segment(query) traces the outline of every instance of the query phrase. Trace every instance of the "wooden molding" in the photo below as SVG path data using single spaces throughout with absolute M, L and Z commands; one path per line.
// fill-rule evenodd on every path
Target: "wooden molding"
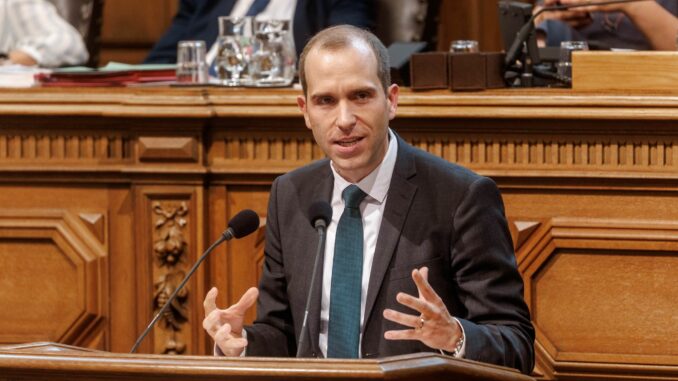
M 0 311 L 0 343 L 9 343 L 42 340 L 57 341 L 68 344 L 87 344 L 87 338 L 95 331 L 101 333 L 105 327 L 99 323 L 108 315 L 105 300 L 107 290 L 106 265 L 107 249 L 78 218 L 65 210 L 16 210 L 0 210 L 0 266 L 4 272 L 5 292 L 0 292 L 0 305 L 12 307 Z
M 94 213 L 80 213 L 79 216 L 80 218 L 86 225 L 95 237 L 97 237 L 101 243 L 105 243 L 105 230 L 104 217 L 102 214 Z
M 530 307 L 537 332 L 538 356 L 548 372 L 564 377 L 572 363 L 605 373 L 593 364 L 608 364 L 606 372 L 618 372 L 612 364 L 624 363 L 628 372 L 650 377 L 658 366 L 678 372 L 678 356 L 673 339 L 676 335 L 674 295 L 678 294 L 678 288 L 673 271 L 678 265 L 678 222 L 665 221 L 553 218 L 535 231 L 517 253 L 519 268 L 525 280 L 525 297 Z
M 139 157 L 140 161 L 155 161 L 159 160 L 166 161 L 185 161 L 196 162 L 198 159 L 198 143 L 195 137 L 155 137 L 143 136 L 138 139 L 140 148 Z

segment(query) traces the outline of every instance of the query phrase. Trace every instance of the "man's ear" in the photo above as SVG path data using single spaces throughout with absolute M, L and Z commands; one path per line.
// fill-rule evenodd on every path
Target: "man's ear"
M 297 98 L 297 103 L 300 110 L 303 114 L 305 121 L 306 127 L 311 130 L 311 125 L 310 120 L 308 114 L 307 106 L 306 97 L 300 94 Z
M 392 84 L 387 90 L 386 94 L 388 105 L 388 112 L 389 120 L 393 120 L 395 118 L 398 104 L 399 88 L 397 84 Z

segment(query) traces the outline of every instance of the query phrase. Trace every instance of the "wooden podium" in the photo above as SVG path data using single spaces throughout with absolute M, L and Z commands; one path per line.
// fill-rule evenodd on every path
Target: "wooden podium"
M 13 346 L 0 346 L 0 381 L 47 380 L 127 380 L 199 380 L 203 381 L 214 380 L 323 380 L 417 380 L 528 381 L 534 380 L 514 370 L 502 367 L 428 353 L 423 353 L 372 360 L 299 359 L 287 358 L 224 358 L 205 356 L 186 356 L 117 354 L 52 343 L 35 343 Z

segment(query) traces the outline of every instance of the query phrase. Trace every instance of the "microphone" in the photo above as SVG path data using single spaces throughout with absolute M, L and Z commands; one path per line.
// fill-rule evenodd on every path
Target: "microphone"
M 529 36 L 534 31 L 534 20 L 540 15 L 545 12 L 574 9 L 582 7 L 607 5 L 643 1 L 648 1 L 646 0 L 610 0 L 606 1 L 591 2 L 579 4 L 562 4 L 546 7 L 543 8 L 533 14 L 517 33 L 510 48 L 507 50 L 504 63 L 507 68 L 514 63 L 521 50 L 523 43 L 525 43 Z
M 300 357 L 303 345 L 308 335 L 308 329 L 307 324 L 310 305 L 313 298 L 313 292 L 319 259 L 324 252 L 325 248 L 326 228 L 330 224 L 332 215 L 332 209 L 330 205 L 327 201 L 315 201 L 309 209 L 309 220 L 312 226 L 316 229 L 319 239 L 313 267 L 309 292 L 306 302 L 301 330 L 298 343 L 296 357 Z
M 183 280 L 171 295 L 143 332 L 138 338 L 129 353 L 135 353 L 141 343 L 163 314 L 176 297 L 178 293 L 184 286 L 199 266 L 213 250 L 220 244 L 233 238 L 239 239 L 256 231 L 259 226 L 259 217 L 253 210 L 246 209 L 241 211 L 229 221 L 227 230 L 223 232 L 221 236 L 207 249 L 193 266 Z

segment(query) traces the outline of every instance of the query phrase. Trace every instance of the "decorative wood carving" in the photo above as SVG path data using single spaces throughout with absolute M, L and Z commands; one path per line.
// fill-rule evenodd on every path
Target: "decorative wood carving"
M 189 210 L 186 202 L 166 201 L 155 201 L 152 205 L 154 216 L 154 240 L 153 249 L 158 265 L 154 270 L 155 275 L 153 303 L 156 313 L 164 306 L 186 274 L 182 269 L 188 261 L 188 246 L 184 230 L 186 228 Z M 164 354 L 183 354 L 186 350 L 186 345 L 181 335 L 182 328 L 188 321 L 188 285 L 179 292 L 176 298 L 162 316 L 160 326 L 165 332 Z
M 509 223 L 509 230 L 511 234 L 514 246 L 516 250 L 523 245 L 523 244 L 529 237 L 541 224 L 540 222 L 530 221 L 521 221 L 513 219 L 509 217 L 508 219 Z
M 91 213 L 80 213 L 79 216 L 80 218 L 86 225 L 95 237 L 97 237 L 101 243 L 105 243 L 104 218 L 103 214 Z
M 2 209 L 0 213 L 0 267 L 4 273 L 0 280 L 0 299 L 0 318 L 0 343 L 13 343 L 46 340 L 79 345 L 87 345 L 92 335 L 99 335 L 106 330 L 102 323 L 107 314 L 105 299 L 107 291 L 106 277 L 107 267 L 106 263 L 107 249 L 76 216 L 64 210 L 18 210 Z
M 170 161 L 189 161 L 194 162 L 198 160 L 198 143 L 195 137 L 139 137 L 139 144 L 140 148 L 139 159 L 143 161 L 151 161 L 155 160 Z
M 96 159 L 95 160 L 117 162 L 131 159 L 131 143 L 129 137 L 117 135 L 91 134 L 74 134 L 70 133 L 60 134 L 40 132 L 36 134 L 30 134 L 26 132 L 16 133 L 0 133 L 0 162 L 7 161 L 49 161 L 53 160 L 64 161 L 76 161 Z
M 622 371 L 613 364 L 621 362 L 626 364 L 624 372 L 634 374 L 641 378 L 652 376 L 659 366 L 674 372 L 678 369 L 678 350 L 674 339 L 678 333 L 678 327 L 675 323 L 675 297 L 678 293 L 675 271 L 678 265 L 678 223 L 663 221 L 555 218 L 537 230 L 519 250 L 518 263 L 526 284 L 526 299 L 530 306 L 537 331 L 538 356 L 549 374 L 557 374 L 562 377 L 584 371 L 599 377 L 612 377 Z
M 481 136 L 477 133 L 463 133 L 458 134 L 432 133 L 424 135 L 408 133 L 403 134 L 412 145 L 443 158 L 448 161 L 481 168 L 487 166 L 498 168 L 529 168 L 533 169 L 546 168 L 557 170 L 610 170 L 614 171 L 643 169 L 655 172 L 678 172 L 678 139 L 674 136 L 658 137 L 626 136 L 584 136 L 550 135 L 538 136 L 505 135 Z
M 174 285 L 204 246 L 220 235 L 230 217 L 243 208 L 253 208 L 264 217 L 270 184 L 274 177 L 323 156 L 303 122 L 295 100 L 299 89 L 148 88 L 124 89 L 38 89 L 0 90 L 0 214 L 11 208 L 23 208 L 39 214 L 50 209 L 70 211 L 74 220 L 64 234 L 48 228 L 38 235 L 21 224 L 34 224 L 34 218 L 15 219 L 15 227 L 0 229 L 0 269 L 29 275 L 25 278 L 0 276 L 0 332 L 12 332 L 2 340 L 17 342 L 53 338 L 76 345 L 126 352 Z M 665 284 L 676 250 L 661 238 L 666 221 L 678 221 L 678 138 L 678 94 L 595 94 L 553 89 L 512 89 L 470 93 L 431 92 L 415 93 L 404 88 L 399 99 L 398 116 L 390 125 L 403 138 L 440 157 L 460 163 L 494 179 L 502 190 L 519 263 L 526 278 L 528 299 L 538 328 L 537 373 L 544 379 L 590 380 L 675 379 L 675 347 L 667 347 L 666 336 L 676 334 L 666 316 L 675 287 Z M 220 307 L 235 302 L 246 289 L 256 285 L 263 258 L 263 229 L 257 234 L 220 246 L 198 272 L 172 313 L 173 322 L 163 321 L 142 344 L 142 352 L 176 352 L 184 344 L 186 354 L 209 354 L 213 347 L 200 326 L 205 287 L 218 286 Z M 22 309 L 5 308 L 6 290 L 30 281 L 30 290 L 58 313 L 72 313 L 72 295 L 95 295 L 87 300 L 88 311 L 101 311 L 99 322 L 76 322 L 78 332 L 59 336 L 49 320 L 37 336 Z M 66 258 L 82 245 L 110 250 L 100 270 L 87 272 L 99 284 L 74 291 L 73 268 Z M 161 242 L 152 203 L 157 201 L 164 211 L 187 204 L 186 224 Z M 186 145 L 172 143 L 151 161 L 139 137 L 169 137 L 178 142 L 195 139 L 198 159 L 188 161 Z M 599 313 L 614 304 L 630 307 L 621 313 Z M 182 326 L 175 339 L 165 324 Z M 563 225 L 563 216 L 589 227 Z M 51 282 L 64 282 L 60 290 L 40 285 Z M 625 331 L 629 340 L 619 345 L 617 333 Z M 668 328 L 662 337 L 649 325 Z M 153 247 L 162 243 L 164 254 L 160 258 Z M 173 273 L 159 258 L 176 264 Z M 592 311 L 579 321 L 576 314 L 588 309 Z M 638 231 L 653 239 L 636 240 Z M 636 341 L 643 354 L 631 353 Z M 621 220 L 640 230 L 622 228 Z M 82 212 L 105 216 L 98 220 Z M 636 328 L 627 326 L 641 316 Z M 41 271 L 27 271 L 41 263 Z M 64 237 L 77 235 L 72 243 Z

